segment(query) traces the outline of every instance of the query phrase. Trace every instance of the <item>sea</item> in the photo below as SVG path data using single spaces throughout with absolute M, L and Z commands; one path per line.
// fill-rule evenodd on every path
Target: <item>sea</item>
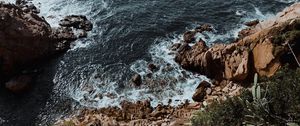
M 1 89 L 0 94 L 0 125 L 13 126 L 50 125 L 57 119 L 67 116 L 75 110 L 82 108 L 100 108 L 114 106 L 119 106 L 121 102 L 125 100 L 133 102 L 141 100 L 150 100 L 152 105 L 163 104 L 167 104 L 169 100 L 172 100 L 172 105 L 176 106 L 187 100 L 192 101 L 192 96 L 195 89 L 202 80 L 210 80 L 203 75 L 187 71 L 183 69 L 174 61 L 175 53 L 170 50 L 172 44 L 180 42 L 183 38 L 182 34 L 186 31 L 203 24 L 209 24 L 213 26 L 213 31 L 197 34 L 197 38 L 201 38 L 210 46 L 216 43 L 230 43 L 237 37 L 240 30 L 246 27 L 243 24 L 248 21 L 258 19 L 261 21 L 272 17 L 277 13 L 286 7 L 298 1 L 299 0 L 32 0 L 32 3 L 36 5 L 41 11 L 40 16 L 43 16 L 52 27 L 59 27 L 59 20 L 68 15 L 85 15 L 92 22 L 94 26 L 93 30 L 89 33 L 87 38 L 81 38 L 72 43 L 71 49 L 64 54 L 38 67 L 39 74 L 31 91 L 25 94 L 12 94 L 5 90 Z M 131 77 L 136 74 L 140 74 L 144 80 L 140 87 L 134 87 L 130 81 Z M 148 69 L 148 64 L 155 64 L 158 68 L 155 72 Z M 0 0 L 9 3 L 14 3 L 14 0 Z M 151 74 L 151 78 L 147 77 Z

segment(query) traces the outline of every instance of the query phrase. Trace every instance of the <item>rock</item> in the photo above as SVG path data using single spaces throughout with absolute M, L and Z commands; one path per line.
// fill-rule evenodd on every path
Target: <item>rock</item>
M 151 63 L 149 64 L 148 65 L 148 69 L 151 71 L 153 71 L 157 69 L 157 66 L 155 64 Z
M 244 29 L 240 31 L 239 30 L 238 37 L 241 39 L 252 34 L 253 34 L 252 31 L 252 29 L 251 28 L 248 28 Z
M 300 34 L 292 31 L 298 31 L 300 23 L 300 13 L 296 12 L 300 10 L 300 3 L 299 3 L 292 6 L 293 9 L 289 9 L 284 16 L 276 18 L 277 23 L 272 23 L 273 25 L 266 24 L 266 21 L 260 22 L 260 24 L 244 30 L 240 38 L 233 43 L 225 44 L 216 44 L 209 48 L 205 46 L 205 42 L 201 41 L 196 43 L 192 47 L 187 44 L 183 44 L 177 51 L 175 58 L 175 61 L 185 69 L 205 75 L 210 78 L 218 81 L 229 80 L 236 82 L 244 82 L 253 77 L 256 72 L 261 76 L 271 76 L 285 63 L 289 63 L 294 62 L 292 58 L 289 59 L 283 58 L 289 55 L 288 47 L 284 39 L 286 35 L 293 36 L 299 36 Z M 293 43 L 294 43 L 292 48 L 299 48 L 296 43 L 300 40 L 296 37 L 292 37 L 287 39 Z M 184 33 L 184 34 L 187 41 L 195 34 L 191 31 Z M 265 23 L 268 27 L 260 25 Z M 296 57 L 300 55 L 297 51 Z M 257 27 L 261 26 L 261 28 Z
M 207 95 L 211 95 L 212 91 L 212 89 L 211 88 L 207 88 L 206 93 Z
M 24 75 L 16 77 L 5 83 L 5 87 L 9 90 L 14 93 L 21 93 L 29 89 L 30 85 L 32 82 L 32 77 L 28 75 Z
M 259 25 L 259 20 L 257 18 L 256 20 L 250 21 L 245 23 L 245 25 L 249 27 L 253 27 L 257 25 L 258 23 Z
M 0 81 L 6 82 L 12 77 L 21 73 L 21 71 L 30 67 L 34 65 L 37 65 L 43 61 L 49 60 L 49 57 L 53 57 L 66 51 L 70 48 L 70 43 L 77 39 L 72 29 L 66 27 L 62 28 L 52 29 L 50 25 L 46 21 L 44 18 L 37 15 L 37 9 L 32 3 L 21 0 L 22 1 L 16 1 L 18 5 L 0 3 L 0 56 L 0 75 L 1 73 Z M 83 27 L 89 31 L 91 27 L 86 28 L 87 26 Z
M 67 16 L 62 20 L 60 21 L 59 25 L 65 27 L 72 27 L 77 29 L 81 29 L 85 31 L 91 31 L 93 27 L 93 24 L 88 20 L 87 20 L 86 16 L 80 15 L 69 15 L 71 16 Z
M 140 86 L 142 83 L 142 79 L 141 75 L 137 74 L 135 74 L 132 78 L 131 80 L 135 86 Z
M 211 25 L 209 24 L 203 24 L 203 25 L 196 27 L 195 30 L 196 31 L 200 33 L 205 32 L 203 31 L 208 31 L 209 32 L 213 31 L 213 29 Z
M 170 50 L 175 51 L 178 49 L 179 49 L 179 48 L 181 45 L 181 43 L 176 43 L 172 45 L 170 49 Z
M 84 31 L 80 33 L 78 37 L 81 38 L 86 38 L 88 34 L 86 33 L 88 32 Z
M 198 86 L 192 98 L 194 101 L 198 102 L 202 102 L 203 101 L 205 96 L 206 96 L 206 90 L 209 86 L 210 87 L 211 84 L 210 83 L 206 81 L 202 81 Z
M 254 67 L 255 67 L 257 72 L 262 76 L 267 76 L 269 77 L 275 74 L 275 73 L 280 67 L 280 62 L 274 59 L 276 58 L 273 53 L 274 47 L 272 43 L 273 42 L 266 40 L 268 41 L 265 41 L 256 45 L 253 50 L 253 55 Z M 278 62 L 276 63 L 271 63 L 273 62 Z M 267 70 L 265 69 L 268 68 Z
M 183 36 L 184 42 L 189 43 L 194 42 L 192 41 L 196 41 L 195 40 L 196 31 L 189 31 L 185 32 Z

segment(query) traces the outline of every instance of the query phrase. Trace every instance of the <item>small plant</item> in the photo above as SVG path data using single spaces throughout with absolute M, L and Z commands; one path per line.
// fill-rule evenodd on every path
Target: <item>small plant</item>
M 261 88 L 259 84 L 258 83 L 258 74 L 256 73 L 254 77 L 254 84 L 252 88 L 252 93 L 254 100 L 260 100 L 261 98 Z
M 279 125 L 298 126 L 300 123 L 300 69 L 294 70 L 289 69 L 285 67 L 274 76 L 270 78 L 261 78 L 259 84 L 257 74 L 255 75 L 252 89 L 252 93 L 248 90 L 243 90 L 241 97 L 235 97 L 231 98 L 226 101 L 222 102 L 216 102 L 214 103 L 203 111 L 199 111 L 192 119 L 192 124 L 196 126 L 212 126 L 219 125 L 217 126 L 246 125 Z

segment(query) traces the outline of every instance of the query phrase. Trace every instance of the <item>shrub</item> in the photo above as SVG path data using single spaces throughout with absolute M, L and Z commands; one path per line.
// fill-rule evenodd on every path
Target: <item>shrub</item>
M 264 78 L 260 80 L 261 92 L 262 98 L 253 98 L 252 93 L 248 90 L 244 90 L 240 97 L 236 97 L 230 98 L 223 102 L 215 102 L 207 108 L 205 110 L 195 113 L 191 120 L 193 125 L 208 126 L 216 126 L 214 125 L 223 126 L 254 125 L 279 125 L 296 124 L 300 124 L 300 69 L 294 70 L 289 69 L 285 67 L 276 74 L 276 75 L 270 78 Z

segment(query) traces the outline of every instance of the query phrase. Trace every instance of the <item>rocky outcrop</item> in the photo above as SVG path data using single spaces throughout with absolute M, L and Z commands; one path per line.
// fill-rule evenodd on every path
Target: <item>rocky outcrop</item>
M 79 114 L 59 121 L 54 125 L 61 126 L 68 126 L 68 124 L 76 125 L 80 126 L 91 125 L 103 125 L 116 126 L 120 125 L 125 126 L 129 125 L 130 126 L 146 126 L 151 125 L 158 126 L 156 125 L 174 126 L 183 125 L 189 122 L 188 118 L 192 115 L 192 111 L 198 110 L 200 106 L 197 104 L 190 104 L 186 103 L 181 105 L 177 107 L 173 107 L 169 105 L 159 105 L 155 107 L 151 107 L 150 102 L 148 101 L 139 101 L 135 103 L 129 102 L 124 102 L 121 104 L 121 108 L 116 107 L 104 108 L 95 110 L 87 109 L 83 110 L 78 113 Z
M 3 82 L 8 81 L 10 77 L 17 76 L 23 70 L 31 66 L 39 64 L 39 61 L 46 60 L 50 57 L 65 51 L 70 48 L 70 43 L 79 37 L 75 35 L 70 27 L 62 27 L 54 29 L 48 24 L 44 18 L 37 15 L 36 8 L 34 5 L 27 5 L 24 2 L 16 1 L 20 3 L 17 5 L 10 4 L 0 3 L 0 73 L 1 77 L 0 81 Z M 88 24 L 88 29 L 86 26 L 82 27 L 77 27 L 83 29 L 84 31 L 91 30 L 92 26 L 91 24 Z M 84 20 L 79 20 L 85 24 L 90 21 Z M 82 16 L 79 17 L 83 18 Z
M 252 27 L 248 29 L 247 34 L 235 43 L 227 44 L 216 44 L 211 47 L 207 47 L 204 41 L 201 40 L 192 46 L 183 42 L 177 50 L 177 54 L 175 59 L 183 68 L 201 73 L 207 75 L 208 77 L 219 81 L 224 80 L 231 80 L 237 82 L 241 82 L 253 77 L 254 73 L 257 73 L 262 76 L 272 76 L 283 64 L 288 63 L 292 64 L 296 60 L 291 57 L 290 51 L 287 44 L 289 43 L 299 58 L 300 54 L 298 50 L 300 47 L 299 39 L 300 21 L 299 14 L 300 4 L 296 4 L 290 7 L 294 9 L 285 9 L 284 14 L 276 17 L 273 19 L 262 22 L 256 25 L 257 21 L 251 22 Z M 267 23 L 273 22 L 273 24 L 264 25 Z

